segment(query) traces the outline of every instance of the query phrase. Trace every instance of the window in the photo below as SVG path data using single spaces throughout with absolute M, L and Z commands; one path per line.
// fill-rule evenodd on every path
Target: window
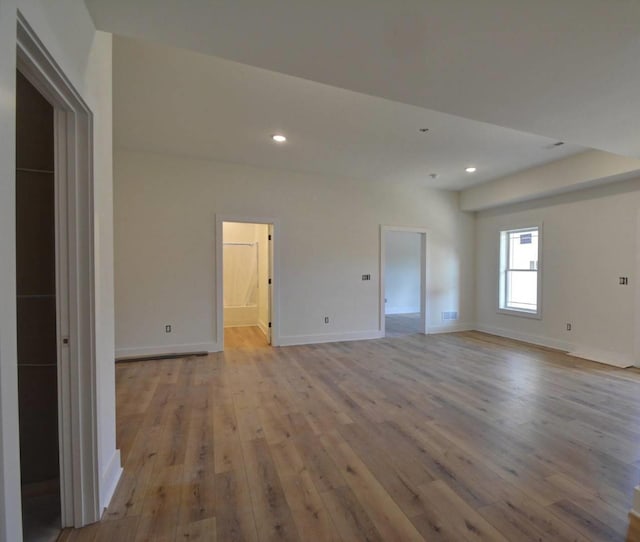
M 540 261 L 540 227 L 531 227 L 519 229 L 501 231 L 499 306 L 500 312 L 514 313 L 519 315 L 539 318 L 541 314 Z

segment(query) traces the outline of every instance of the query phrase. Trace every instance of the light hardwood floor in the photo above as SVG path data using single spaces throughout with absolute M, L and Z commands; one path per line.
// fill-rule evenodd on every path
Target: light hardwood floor
M 409 313 L 405 314 L 385 315 L 385 338 L 400 337 L 421 332 L 420 327 L 421 329 L 420 313 Z
M 269 541 L 273 540 L 332 541 L 598 541 L 637 540 L 638 531 L 628 526 L 633 487 L 640 482 L 640 371 L 611 368 L 531 346 L 473 332 L 272 349 L 263 345 L 253 346 L 247 330 L 227 340 L 228 351 L 204 358 L 122 364 L 117 366 L 118 444 L 123 454 L 125 473 L 102 523 L 64 534 L 66 541 Z

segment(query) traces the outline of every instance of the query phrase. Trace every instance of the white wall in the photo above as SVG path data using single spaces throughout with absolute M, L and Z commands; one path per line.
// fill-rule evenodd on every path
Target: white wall
M 385 314 L 397 314 L 420 313 L 421 272 L 422 235 L 414 232 L 386 231 L 385 278 Z
M 564 349 L 590 359 L 613 362 L 624 366 L 638 360 L 635 342 L 637 295 L 638 224 L 640 205 L 640 179 L 479 213 L 477 217 L 477 284 L 477 324 L 480 329 Z M 497 314 L 498 260 L 499 230 L 524 226 L 543 222 L 542 253 L 542 319 L 538 320 Z M 629 276 L 629 286 L 619 286 L 619 276 Z M 566 331 L 566 323 L 572 323 L 572 331 Z
M 110 198 L 112 182 L 111 165 L 111 43 L 109 35 L 96 32 L 83 2 L 76 0 L 0 0 L 0 142 L 0 294 L 0 541 L 16 541 L 21 539 L 16 355 L 15 290 L 15 62 L 16 18 L 18 8 L 75 87 L 94 112 L 95 162 L 95 210 L 98 224 L 95 231 L 97 268 L 96 281 L 97 360 L 98 398 L 99 488 L 103 506 L 108 500 L 119 465 L 119 458 L 115 446 L 115 398 L 113 358 L 112 203 Z
M 96 32 L 86 75 L 88 95 L 93 99 L 92 110 L 94 114 L 94 220 L 95 274 L 95 321 L 97 401 L 100 508 L 105 508 L 111 499 L 121 473 L 120 453 L 116 448 L 115 387 L 114 262 L 113 233 L 113 148 L 112 125 L 112 34 Z
M 442 329 L 441 311 L 460 311 L 461 323 L 470 322 L 474 312 L 474 259 L 473 216 L 459 211 L 457 194 L 410 184 L 368 182 L 265 169 L 164 155 L 120 150 L 115 153 L 116 337 L 117 354 L 174 350 L 178 348 L 218 349 L 215 333 L 214 233 L 216 212 L 226 216 L 276 218 L 278 222 L 280 329 L 282 344 L 379 336 L 379 276 L 380 224 L 423 227 L 430 229 L 430 302 L 427 318 L 431 328 Z M 170 337 L 164 333 L 164 321 L 175 322 L 176 332 Z M 361 274 L 371 274 L 372 281 L 361 281 Z M 329 316 L 330 324 L 324 324 L 324 316 Z

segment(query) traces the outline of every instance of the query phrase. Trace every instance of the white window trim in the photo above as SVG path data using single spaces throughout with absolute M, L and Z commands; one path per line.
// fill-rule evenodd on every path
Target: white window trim
M 498 269 L 498 287 L 497 312 L 500 314 L 525 318 L 542 320 L 542 282 L 543 264 L 542 260 L 543 232 L 543 226 L 540 222 L 539 224 L 531 224 L 527 226 L 509 227 L 500 228 L 499 234 Z M 516 232 L 525 232 L 538 228 L 538 257 L 537 280 L 537 308 L 536 312 L 523 309 L 508 308 L 504 306 L 506 303 L 506 270 L 507 260 L 505 252 L 506 248 L 505 238 L 508 234 Z

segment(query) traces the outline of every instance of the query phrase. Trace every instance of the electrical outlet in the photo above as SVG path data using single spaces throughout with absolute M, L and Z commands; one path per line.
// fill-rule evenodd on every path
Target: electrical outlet
M 171 333 L 172 331 L 172 326 L 170 325 L 165 325 L 165 332 L 167 333 Z
M 371 279 L 371 275 L 369 274 L 363 274 L 362 276 L 362 280 L 365 281 L 370 281 Z
M 571 331 L 572 329 L 572 325 L 571 323 L 567 323 L 566 325 L 566 329 L 567 331 Z
M 628 277 L 619 277 L 619 284 L 622 285 L 628 285 Z
M 325 324 L 329 324 L 329 317 L 327 316 L 324 317 L 324 322 Z

